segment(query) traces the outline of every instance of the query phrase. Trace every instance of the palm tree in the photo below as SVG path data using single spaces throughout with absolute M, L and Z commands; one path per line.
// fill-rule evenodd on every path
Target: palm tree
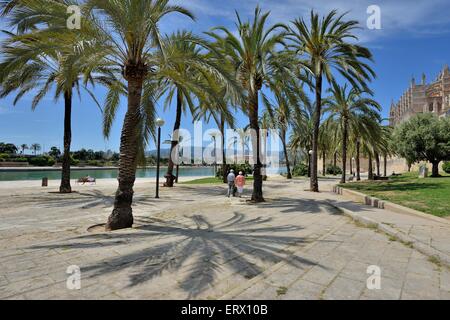
M 33 150 L 34 155 L 36 156 L 37 154 L 37 152 L 41 150 L 41 148 L 40 144 L 35 143 L 31 145 L 30 149 Z
M 210 86 L 209 92 L 214 93 L 214 97 L 208 96 L 200 102 L 199 106 L 196 110 L 194 120 L 197 120 L 203 117 L 209 124 L 211 117 L 216 124 L 220 132 L 221 137 L 222 165 L 222 179 L 224 183 L 227 183 L 227 178 L 228 168 L 226 158 L 225 126 L 228 125 L 229 128 L 234 128 L 234 119 L 230 105 L 233 100 L 227 92 L 226 87 L 222 84 L 216 81 L 205 84 Z
M 291 134 L 289 140 L 290 148 L 296 152 L 301 152 L 306 159 L 308 159 L 308 177 L 311 174 L 310 169 L 310 156 L 309 152 L 312 146 L 313 128 L 313 104 L 307 99 L 306 99 L 301 109 L 297 111 L 293 117 Z
M 163 83 L 167 95 L 165 107 L 169 107 L 174 97 L 176 97 L 176 111 L 171 146 L 171 156 L 178 143 L 178 131 L 180 127 L 182 114 L 186 112 L 188 106 L 191 114 L 195 115 L 196 107 L 194 100 L 213 102 L 218 97 L 214 96 L 217 92 L 211 83 L 214 82 L 223 82 L 226 91 L 227 88 L 237 87 L 236 81 L 231 76 L 226 69 L 221 66 L 219 60 L 213 56 L 219 53 L 207 42 L 199 38 L 195 37 L 189 32 L 182 31 L 165 38 L 163 42 L 164 52 L 159 55 L 160 64 L 161 68 L 157 72 L 158 78 Z M 172 187 L 176 176 L 173 175 L 174 163 L 174 159 L 170 156 L 165 186 Z
M 22 150 L 22 154 L 24 155 L 25 154 L 25 150 L 29 149 L 28 145 L 27 144 L 23 144 L 20 146 Z
M 323 77 L 330 83 L 334 80 L 333 69 L 337 70 L 339 74 L 349 81 L 356 88 L 367 89 L 366 82 L 376 75 L 372 70 L 362 59 L 372 60 L 372 56 L 369 50 L 356 44 L 348 42 L 358 38 L 353 34 L 358 25 L 358 21 L 344 21 L 345 14 L 338 16 L 334 9 L 326 16 L 320 19 L 317 13 L 311 10 L 309 27 L 303 18 L 294 20 L 289 39 L 294 43 L 291 47 L 298 55 L 299 66 L 307 71 L 314 80 L 314 90 L 316 102 L 314 113 L 314 127 L 312 149 L 312 170 L 310 182 L 310 188 L 314 193 L 319 191 L 317 172 L 319 130 L 321 117 L 322 99 Z
M 266 127 L 268 128 L 277 130 L 282 144 L 287 170 L 287 179 L 292 179 L 287 143 L 287 137 L 286 137 L 290 124 L 291 117 L 294 112 L 295 107 L 292 105 L 293 93 L 288 91 L 291 90 L 281 78 L 270 80 L 270 87 L 274 97 L 273 101 L 265 95 L 263 95 L 263 102 L 265 107 L 265 111 L 262 117 L 267 123 Z
M 108 136 L 119 105 L 121 95 L 126 95 L 128 101 L 126 113 L 123 122 L 120 146 L 120 159 L 118 179 L 119 185 L 116 193 L 113 211 L 109 217 L 106 226 L 106 230 L 113 230 L 131 227 L 133 223 L 132 205 L 134 185 L 139 154 L 143 154 L 143 145 L 154 130 L 154 102 L 158 94 L 154 92 L 159 90 L 152 78 L 158 66 L 155 60 L 155 53 L 160 52 L 163 48 L 158 26 L 159 21 L 168 14 L 177 12 L 192 18 L 192 14 L 182 7 L 169 5 L 167 0 L 141 0 L 127 1 L 105 0 L 87 0 L 85 7 L 86 20 L 81 31 L 92 37 L 97 52 L 102 52 L 105 60 L 120 71 L 120 81 L 115 82 L 109 86 L 105 109 L 104 128 L 104 134 Z
M 24 95 L 32 90 L 37 90 L 31 105 L 33 111 L 41 101 L 54 87 L 56 100 L 62 96 L 64 100 L 64 154 L 62 164 L 62 169 L 60 189 L 61 193 L 71 193 L 70 176 L 70 149 L 72 133 L 71 126 L 72 104 L 73 92 L 80 92 L 80 88 L 85 89 L 91 96 L 96 104 L 100 107 L 94 96 L 87 87 L 88 82 L 93 84 L 99 77 L 92 77 L 91 72 L 98 71 L 93 68 L 88 72 L 86 72 L 87 61 L 85 56 L 76 49 L 76 44 L 81 42 L 82 38 L 75 32 L 70 32 L 64 29 L 55 31 L 65 24 L 68 1 L 50 1 L 36 2 L 23 0 L 19 2 L 11 1 L 9 6 L 3 7 L 3 14 L 7 13 L 12 26 L 24 32 L 20 34 L 9 33 L 2 50 L 5 57 L 0 67 L 0 81 L 2 85 L 0 96 L 4 97 L 17 90 L 15 105 Z M 40 22 L 48 27 L 39 30 L 33 26 Z M 82 75 L 85 79 L 81 81 Z M 31 25 L 29 19 L 33 22 Z
M 235 67 L 236 77 L 241 83 L 246 92 L 247 96 L 246 103 L 242 106 L 249 118 L 250 127 L 254 132 L 255 139 L 252 139 L 253 149 L 253 154 L 257 156 L 254 165 L 254 185 L 252 196 L 252 200 L 256 202 L 260 202 L 264 201 L 262 186 L 263 186 L 263 179 L 261 171 L 263 165 L 260 158 L 260 133 L 258 121 L 259 119 L 259 93 L 266 79 L 267 71 L 270 67 L 270 60 L 274 57 L 277 44 L 282 42 L 284 35 L 283 33 L 273 33 L 279 28 L 285 28 L 285 26 L 278 24 L 266 28 L 269 12 L 262 14 L 260 8 L 256 6 L 253 22 L 243 22 L 237 12 L 237 36 L 225 27 L 218 27 L 214 30 L 219 30 L 225 33 L 224 39 L 219 34 L 212 32 L 207 33 L 214 38 L 218 43 L 223 45 L 223 51 Z
M 357 131 L 364 123 L 361 121 L 365 119 L 378 119 L 381 107 L 375 100 L 364 97 L 362 92 L 355 88 L 348 90 L 347 84 L 341 87 L 336 82 L 332 82 L 332 87 L 328 90 L 332 95 L 327 99 L 325 112 L 330 114 L 329 117 L 332 118 L 339 123 L 342 145 L 342 174 L 341 183 L 346 183 L 346 172 L 347 156 L 350 130 L 351 132 Z M 360 115 L 366 115 L 363 117 Z

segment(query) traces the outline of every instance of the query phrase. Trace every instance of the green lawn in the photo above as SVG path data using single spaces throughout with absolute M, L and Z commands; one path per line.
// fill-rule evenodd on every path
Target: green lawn
M 188 181 L 179 183 L 182 184 L 188 184 L 192 185 L 205 184 L 219 184 L 223 183 L 221 179 L 214 177 L 206 177 L 208 178 L 204 178 Z M 249 176 L 250 177 L 246 177 L 246 181 L 253 181 L 253 177 Z
M 400 176 L 390 178 L 390 181 L 373 181 L 355 182 L 346 184 L 341 186 L 361 192 L 365 194 L 395 203 L 427 213 L 437 216 L 442 217 L 450 216 L 450 175 L 446 174 L 438 178 L 428 178 L 418 179 L 418 173 L 406 173 Z

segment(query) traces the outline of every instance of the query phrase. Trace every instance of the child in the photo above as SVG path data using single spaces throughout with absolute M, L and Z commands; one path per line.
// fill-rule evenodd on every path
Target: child
M 236 177 L 235 182 L 236 185 L 238 190 L 239 197 L 241 198 L 242 196 L 245 184 L 245 178 L 242 171 L 240 171 L 238 176 Z

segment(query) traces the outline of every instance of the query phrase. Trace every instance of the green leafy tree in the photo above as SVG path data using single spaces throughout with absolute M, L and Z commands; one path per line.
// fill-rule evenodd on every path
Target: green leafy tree
M 14 144 L 10 143 L 2 143 L 4 142 L 0 143 L 0 153 L 13 154 L 17 153 L 18 149 Z
M 446 160 L 450 160 L 450 118 L 446 117 L 440 119 L 433 114 L 428 113 L 426 114 L 419 114 L 400 124 L 394 131 L 394 139 L 397 153 L 401 156 L 412 162 L 425 161 L 429 161 L 432 165 L 432 177 L 439 177 L 439 162 Z
M 60 155 L 61 157 L 61 152 L 58 147 L 53 146 L 48 153 L 48 155 L 54 158 L 55 159 L 59 159 Z

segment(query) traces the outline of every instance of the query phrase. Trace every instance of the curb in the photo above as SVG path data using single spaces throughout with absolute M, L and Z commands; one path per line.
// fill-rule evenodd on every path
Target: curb
M 450 268 L 450 256 L 435 249 L 416 240 L 400 231 L 385 224 L 377 222 L 369 218 L 361 216 L 356 213 L 352 211 L 335 205 L 330 202 L 328 203 L 333 206 L 342 211 L 345 215 L 349 217 L 353 220 L 358 222 L 368 227 L 373 227 L 396 239 L 405 244 L 411 245 L 411 247 L 417 250 L 423 254 L 432 258 L 437 258 L 440 263 Z
M 346 194 L 353 197 L 357 197 L 362 203 L 376 208 L 389 210 L 397 213 L 415 215 L 423 218 L 450 225 L 450 220 L 428 214 L 409 208 L 387 201 L 372 197 L 365 194 L 336 185 L 334 185 L 332 191 L 337 194 L 345 196 Z

